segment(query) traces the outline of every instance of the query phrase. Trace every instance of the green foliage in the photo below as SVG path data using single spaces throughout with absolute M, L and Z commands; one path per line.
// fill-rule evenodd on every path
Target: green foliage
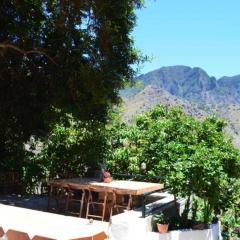
M 169 219 L 165 214 L 161 212 L 162 213 L 156 214 L 153 216 L 153 220 L 155 223 L 162 224 L 169 224 Z
M 24 162 L 25 152 L 23 148 L 24 147 L 20 147 L 20 144 L 15 143 L 15 144 L 10 143 L 12 142 L 8 142 L 3 146 L 4 145 L 0 145 L 0 159 L 1 159 L 0 163 L 0 167 L 1 171 L 15 171 L 19 169 L 23 166 Z
M 106 137 L 104 124 L 94 121 L 83 122 L 75 120 L 72 116 L 68 115 L 59 123 L 53 125 L 50 135 L 45 139 L 42 151 L 36 156 L 36 161 L 41 162 L 45 169 L 45 173 L 51 177 L 56 177 L 57 175 L 61 178 L 67 177 L 71 174 L 80 176 L 84 176 L 90 172 L 99 168 L 99 164 L 103 163 L 106 150 Z
M 170 109 L 159 105 L 149 112 L 136 117 L 136 123 L 132 125 L 128 125 L 120 122 L 111 128 L 111 141 L 112 153 L 109 157 L 108 164 L 111 172 L 136 173 L 140 173 L 140 166 L 141 162 L 145 162 L 147 166 L 146 174 L 150 177 L 153 176 L 160 176 L 165 177 L 165 184 L 170 187 L 172 193 L 176 196 L 180 196 L 190 198 L 191 195 L 195 195 L 203 200 L 203 218 L 204 222 L 210 222 L 214 210 L 225 209 L 229 205 L 231 193 L 229 191 L 233 179 L 240 177 L 240 158 L 239 151 L 234 148 L 229 140 L 225 138 L 223 130 L 225 125 L 223 121 L 213 116 L 200 121 L 192 117 L 188 116 L 179 108 L 174 108 Z M 186 218 L 190 209 L 187 209 Z
M 54 106 L 67 109 L 67 111 L 76 112 L 84 119 L 96 118 L 102 120 L 110 104 L 118 102 L 118 90 L 133 78 L 135 72 L 132 65 L 140 61 L 140 55 L 134 48 L 130 33 L 135 25 L 136 16 L 133 9 L 141 7 L 143 1 L 118 1 L 114 2 L 94 1 L 57 1 L 46 0 L 42 1 L 23 1 L 20 5 L 19 1 L 2 1 L 1 8 L 0 43 L 6 43 L 1 51 L 1 97 L 7 104 L 8 109 L 24 129 L 32 127 L 39 116 L 42 121 L 41 114 L 53 104 Z M 30 113 L 32 117 L 30 122 L 26 113 Z
M 8 170 L 18 171 L 21 175 L 22 181 L 25 184 L 27 192 L 34 192 L 34 188 L 47 178 L 52 178 L 57 177 L 64 178 L 76 176 L 85 176 L 89 175 L 93 176 L 94 170 L 98 170 L 101 164 L 105 161 L 105 157 L 107 150 L 107 135 L 105 127 L 105 124 L 95 121 L 80 121 L 69 114 L 61 117 L 61 121 L 52 125 L 50 133 L 47 137 L 38 139 L 35 145 L 27 148 L 16 149 L 16 153 L 9 152 L 8 154 L 4 153 L 1 160 L 6 160 L 0 162 L 1 171 Z
M 223 214 L 221 218 L 221 220 L 223 227 L 223 233 L 224 239 L 226 239 L 231 236 L 232 237 L 236 237 L 233 239 L 237 239 L 240 238 L 240 216 L 239 212 L 240 206 L 240 180 L 238 179 L 239 180 L 232 181 L 230 186 L 229 187 L 228 191 L 231 195 L 230 199 L 229 204 L 226 210 Z
M 36 188 L 34 187 L 39 187 L 42 182 L 46 177 L 46 173 L 45 171 L 46 167 L 42 161 L 36 157 L 36 156 L 33 152 L 29 152 L 25 151 L 24 162 L 20 169 L 21 169 L 22 183 L 24 184 L 26 192 L 31 193 L 36 193 Z
M 49 162 L 59 161 L 59 170 L 66 166 L 73 169 L 76 163 L 77 170 L 82 167 L 79 162 L 91 161 L 91 165 L 96 165 L 100 150 L 99 149 L 101 123 L 106 122 L 108 109 L 119 101 L 119 90 L 132 81 L 135 71 L 133 67 L 143 59 L 134 47 L 134 42 L 130 34 L 135 24 L 136 18 L 134 10 L 142 6 L 142 0 L 112 1 L 76 0 L 70 1 L 50 0 L 34 1 L 2 0 L 0 6 L 0 117 L 0 154 L 3 167 L 13 168 L 24 170 L 24 176 L 29 176 L 38 170 L 33 170 L 31 166 L 36 162 L 29 157 L 27 161 L 29 166 L 24 165 L 23 143 L 27 141 L 32 134 L 45 140 L 51 131 L 50 138 L 45 147 L 41 157 L 50 157 L 47 164 L 52 166 Z M 72 114 L 78 123 L 79 131 L 83 130 L 82 135 L 67 127 L 59 119 L 67 113 Z M 79 149 L 76 142 L 81 138 L 85 139 L 80 144 Z M 66 159 L 75 156 L 71 161 Z M 55 109 L 61 109 L 57 114 Z M 96 137 L 96 147 L 93 144 Z M 56 160 L 61 158 L 61 153 L 64 159 Z M 71 162 L 72 166 L 67 165 Z

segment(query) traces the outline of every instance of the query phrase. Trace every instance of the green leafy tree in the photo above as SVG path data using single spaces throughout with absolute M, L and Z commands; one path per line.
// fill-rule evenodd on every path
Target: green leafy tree
M 81 121 L 74 119 L 72 115 L 67 115 L 58 123 L 53 125 L 50 135 L 45 140 L 41 152 L 35 156 L 35 161 L 39 163 L 44 170 L 45 176 L 65 178 L 71 175 L 80 176 L 85 176 L 91 171 L 98 169 L 99 165 L 103 162 L 105 155 L 107 145 L 106 144 L 106 131 L 103 123 L 94 121 Z
M 3 162 L 10 161 L 10 156 L 15 151 L 11 148 L 22 149 L 22 143 L 28 139 L 31 134 L 44 136 L 51 130 L 50 125 L 59 121 L 59 115 L 69 113 L 73 114 L 76 118 L 87 122 L 93 120 L 106 122 L 108 109 L 119 101 L 118 91 L 127 83 L 131 81 L 135 73 L 133 66 L 140 61 L 140 56 L 133 46 L 134 42 L 130 35 L 136 20 L 134 9 L 141 7 L 142 3 L 140 0 L 115 1 L 75 0 L 69 1 L 51 0 L 21 1 L 15 0 L 11 1 L 3 0 L 0 5 L 0 114 L 0 149 Z M 56 114 L 55 109 L 61 109 L 60 114 Z
M 221 218 L 222 228 L 222 234 L 224 238 L 222 239 L 228 239 L 231 237 L 235 237 L 237 240 L 240 236 L 240 228 L 239 230 L 240 222 L 240 216 L 239 212 L 240 206 L 240 180 L 236 180 L 238 181 L 232 181 L 228 191 L 231 195 L 231 200 L 226 210 L 222 216 Z
M 225 138 L 223 129 L 225 125 L 223 121 L 214 117 L 210 117 L 200 121 L 187 115 L 179 108 L 169 108 L 161 106 L 157 106 L 152 110 L 136 117 L 136 121 L 134 125 L 118 124 L 112 129 L 112 155 L 110 155 L 108 163 L 112 171 L 135 173 L 140 173 L 140 164 L 145 161 L 147 168 L 146 174 L 150 177 L 153 176 L 161 176 L 165 178 L 165 184 L 170 187 L 171 191 L 175 196 L 182 196 L 187 198 L 185 218 L 187 220 L 190 204 L 191 195 L 195 195 L 204 201 L 204 209 L 203 220 L 209 223 L 212 213 L 221 209 L 225 209 L 231 199 L 228 190 L 232 180 L 239 178 L 240 172 L 240 156 L 239 151 L 234 148 L 229 140 Z

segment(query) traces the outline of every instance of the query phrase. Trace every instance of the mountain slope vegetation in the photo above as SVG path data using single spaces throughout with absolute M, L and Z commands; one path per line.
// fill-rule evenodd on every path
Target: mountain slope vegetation
M 135 114 L 143 112 L 152 108 L 157 104 L 161 104 L 169 106 L 180 106 L 190 115 L 195 116 L 198 118 L 203 118 L 208 115 L 213 114 L 224 119 L 227 123 L 226 132 L 231 138 L 232 136 L 235 145 L 240 147 L 240 75 L 229 77 L 224 76 L 218 79 L 212 76 L 209 76 L 203 69 L 195 67 L 193 68 L 186 66 L 171 66 L 169 67 L 163 67 L 148 73 L 141 75 L 136 79 L 140 81 L 140 86 L 126 89 L 122 92 L 124 112 L 123 116 L 126 121 L 131 122 Z

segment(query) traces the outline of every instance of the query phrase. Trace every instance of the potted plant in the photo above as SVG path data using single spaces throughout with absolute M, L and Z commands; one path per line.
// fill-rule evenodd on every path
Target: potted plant
M 106 183 L 110 183 L 112 180 L 110 172 L 106 170 L 104 170 L 103 173 L 103 181 Z
M 169 224 L 169 220 L 167 216 L 165 214 L 161 213 L 154 215 L 154 218 L 153 216 L 154 221 L 156 224 L 159 232 L 162 233 L 167 233 L 168 231 Z

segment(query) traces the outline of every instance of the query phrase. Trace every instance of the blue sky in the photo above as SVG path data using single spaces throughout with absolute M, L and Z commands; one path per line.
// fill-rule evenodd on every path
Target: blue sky
M 146 0 L 146 7 L 137 11 L 137 25 L 133 33 L 136 47 L 145 54 L 154 56 L 152 63 L 145 63 L 140 73 L 145 73 L 163 66 L 184 65 L 195 67 L 200 67 L 207 71 L 209 75 L 217 77 L 226 76 L 231 76 L 240 74 L 240 0 L 161 0 Z

